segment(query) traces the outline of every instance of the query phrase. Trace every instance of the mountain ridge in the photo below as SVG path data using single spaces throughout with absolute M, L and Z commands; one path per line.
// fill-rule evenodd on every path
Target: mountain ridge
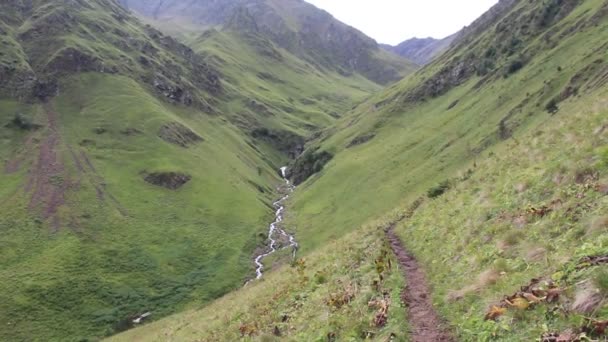
M 425 65 L 426 64 L 449 48 L 452 43 L 457 37 L 459 33 L 457 33 L 441 39 L 436 39 L 431 37 L 425 38 L 411 38 L 395 46 L 384 44 L 382 48 L 409 59 L 421 65 Z
M 204 1 L 195 4 L 176 1 L 160 1 L 154 2 L 131 0 L 122 4 L 138 13 L 153 20 L 161 27 L 171 26 L 184 27 L 194 33 L 211 28 L 220 28 L 230 23 L 234 29 L 236 22 L 232 21 L 234 13 L 248 14 L 247 23 L 256 23 L 255 30 L 268 38 L 279 46 L 308 61 L 319 65 L 319 67 L 333 69 L 345 75 L 355 72 L 360 73 L 372 81 L 382 84 L 390 83 L 398 80 L 417 67 L 414 64 L 382 50 L 374 40 L 366 36 L 361 32 L 337 20 L 328 13 L 302 0 L 277 1 L 273 0 L 232 0 L 224 2 Z

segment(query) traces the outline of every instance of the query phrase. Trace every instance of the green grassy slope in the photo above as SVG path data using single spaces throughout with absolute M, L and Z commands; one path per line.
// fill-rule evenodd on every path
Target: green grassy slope
M 404 283 L 396 267 L 388 248 L 383 242 L 382 231 L 371 226 L 351 234 L 336 242 L 330 243 L 291 266 L 285 265 L 262 280 L 228 295 L 201 310 L 194 310 L 170 317 L 110 338 L 109 341 L 235 341 L 240 340 L 283 341 L 361 340 L 368 338 L 385 341 L 391 337 L 396 341 L 405 341 L 405 316 L 399 302 L 399 289 Z M 379 325 L 382 320 L 381 305 L 386 305 L 390 319 Z M 379 270 L 384 280 L 379 278 Z
M 230 30 L 217 31 L 211 29 L 189 43 L 197 51 L 207 54 L 212 65 L 222 72 L 229 101 L 230 111 L 226 114 L 235 116 L 233 120 L 247 129 L 263 126 L 291 131 L 302 136 L 306 136 L 331 124 L 351 107 L 353 103 L 361 102 L 372 93 L 379 90 L 380 86 L 358 75 L 346 77 L 329 70 L 322 72 L 261 36 L 256 34 L 244 34 Z
M 387 271 L 388 262 L 381 257 L 384 249 L 382 229 L 404 213 L 408 218 L 396 226 L 396 231 L 425 268 L 433 293 L 433 302 L 460 341 L 534 341 L 546 332 L 578 331 L 584 324 L 584 318 L 605 319 L 608 309 L 605 266 L 591 266 L 578 263 L 583 257 L 607 254 L 606 209 L 608 202 L 608 104 L 605 99 L 606 88 L 563 105 L 560 113 L 534 125 L 526 132 L 492 148 L 466 176 L 452 181 L 452 188 L 440 197 L 433 199 L 423 198 L 421 206 L 401 206 L 396 214 L 368 224 L 308 254 L 303 267 L 283 268 L 246 288 L 230 294 L 202 309 L 179 314 L 114 337 L 110 341 L 179 341 L 188 340 L 231 341 L 241 338 L 252 341 L 350 339 L 384 341 L 390 336 L 397 341 L 407 341 L 407 319 L 396 299 L 403 284 L 393 263 L 392 271 Z M 553 304 L 540 303 L 525 309 L 509 308 L 497 321 L 483 320 L 490 306 L 499 304 L 503 297 L 515 293 L 533 278 L 552 279 L 560 291 L 559 300 Z M 373 300 L 379 296 L 373 285 L 378 279 L 378 269 L 386 272 L 381 292 L 391 294 L 387 325 L 379 328 L 374 322 L 375 312 Z M 332 299 L 347 294 L 354 295 L 346 305 L 334 309 Z M 580 298 L 588 298 L 582 303 L 594 303 L 584 313 L 576 303 Z M 530 208 L 549 210 L 542 217 Z M 602 337 L 590 332 L 587 336 L 592 338 Z M 352 283 L 355 290 L 349 293 Z
M 153 311 L 157 318 L 185 306 L 201 304 L 240 285 L 251 271 L 251 255 L 256 246 L 262 243 L 267 221 L 271 218 L 270 204 L 274 197 L 272 185 L 280 181 L 273 167 L 249 145 L 238 129 L 217 118 L 206 117 L 195 111 L 169 106 L 155 99 L 132 80 L 120 77 L 83 74 L 68 79 L 65 92 L 50 104 L 58 115 L 60 140 L 55 147 L 57 162 L 65 169 L 50 176 L 51 187 L 43 188 L 42 205 L 33 205 L 38 190 L 28 190 L 28 184 L 45 181 L 46 174 L 37 167 L 49 131 L 44 128 L 25 137 L 2 127 L 3 151 L 23 146 L 21 152 L 8 154 L 9 160 L 19 160 L 19 167 L 2 179 L 2 251 L 2 322 L 15 328 L 3 331 L 1 339 L 16 340 L 37 337 L 54 340 L 82 337 L 97 337 L 121 328 L 119 323 L 142 311 Z M 183 123 L 206 140 L 187 149 L 163 141 L 156 135 L 161 125 L 175 121 Z M 192 176 L 191 182 L 174 191 L 144 182 L 144 172 L 182 172 Z M 65 199 L 54 212 L 48 213 L 47 203 L 53 202 L 56 188 L 63 189 Z M 37 106 L 37 122 L 43 122 L 44 110 Z M 81 88 L 90 89 L 85 95 Z M 136 133 L 124 134 L 130 129 Z
M 447 318 L 462 341 L 531 341 L 547 332 L 563 333 L 569 329 L 576 332 L 585 325 L 584 316 L 604 321 L 608 314 L 606 278 L 606 265 L 586 266 L 580 262 L 584 257 L 605 256 L 608 252 L 608 235 L 606 213 L 608 206 L 608 134 L 608 106 L 605 89 L 563 105 L 559 113 L 534 126 L 527 132 L 494 149 L 467 177 L 452 182 L 453 189 L 435 200 L 429 200 L 419 208 L 412 218 L 397 227 L 397 231 L 424 266 L 434 292 L 433 301 L 443 316 Z M 526 309 L 510 307 L 495 321 L 483 319 L 491 306 L 499 304 L 503 297 L 513 295 L 534 278 L 543 279 L 542 285 L 547 289 L 546 281 L 553 281 L 561 293 L 557 303 L 541 303 Z M 588 331 L 588 338 L 606 338 Z
M 397 225 L 397 231 L 427 270 L 435 304 L 458 337 L 466 341 L 488 340 L 521 341 L 536 340 L 544 330 L 560 332 L 567 328 L 579 329 L 585 315 L 605 320 L 605 276 L 597 266 L 575 270 L 580 257 L 606 254 L 605 206 L 606 202 L 606 86 L 607 76 L 606 36 L 608 5 L 604 0 L 516 2 L 496 10 L 465 32 L 455 47 L 421 71 L 364 102 L 308 146 L 335 155 L 321 171 L 299 186 L 289 205 L 287 223 L 296 227 L 302 254 L 315 264 L 309 275 L 357 258 L 317 263 L 332 245 L 357 245 L 348 234 L 363 234 L 362 225 L 379 216 L 382 227 L 441 182 L 454 188 L 438 199 L 427 200 L 411 219 Z M 240 291 L 207 308 L 120 335 L 117 339 L 209 339 L 232 340 L 255 329 L 249 340 L 271 340 L 275 324 L 283 334 L 283 294 L 278 294 L 271 307 L 250 298 L 252 293 L 273 293 L 275 283 L 295 283 L 298 276 L 286 272 L 271 274 L 272 282 L 255 284 L 255 288 Z M 305 324 L 297 318 L 286 336 L 297 340 L 327 338 L 326 331 L 335 332 L 338 339 L 349 339 L 356 323 L 351 313 L 368 311 L 363 300 L 326 315 L 327 305 L 295 306 L 296 317 L 307 317 Z M 511 308 L 496 322 L 483 320 L 488 306 L 515 292 L 533 277 L 553 277 L 563 292 L 557 305 L 538 304 L 535 309 L 519 311 Z M 595 302 L 592 311 L 577 314 L 575 302 L 588 289 Z M 325 279 L 329 287 L 344 286 L 339 271 Z M 389 318 L 391 326 L 406 325 L 397 308 Z M 345 320 L 352 324 L 332 328 L 331 322 Z M 299 297 L 297 288 L 287 292 L 297 302 Z M 390 330 L 374 331 L 379 341 Z M 311 309 L 321 313 L 310 318 Z M 377 244 L 372 249 L 379 253 L 381 249 Z
M 294 220 L 290 223 L 297 226 L 303 250 L 310 250 L 357 227 L 371 217 L 377 217 L 404 203 L 412 200 L 442 181 L 458 176 L 458 171 L 482 155 L 484 150 L 552 116 L 545 107 L 551 102 L 569 101 L 576 96 L 585 96 L 591 91 L 605 85 L 606 59 L 606 2 L 589 0 L 581 3 L 551 25 L 529 29 L 530 18 L 544 12 L 545 4 L 521 2 L 505 13 L 480 35 L 467 38 L 435 62 L 398 84 L 375 96 L 346 116 L 333 128 L 329 129 L 319 141 L 310 146 L 336 155 L 324 169 L 301 186 L 293 201 Z M 520 44 L 514 52 L 499 48 L 505 41 L 496 36 L 505 26 Z M 487 65 L 488 51 L 494 51 L 491 69 L 480 69 L 479 64 Z M 375 137 L 364 143 L 347 148 L 357 137 Z M 511 70 L 513 59 L 526 60 L 521 69 Z
M 135 19 L 113 1 L 102 0 L 86 2 L 21 2 L 0 4 L 0 24 L 3 43 L 0 71 L 11 82 L 0 85 L 0 211 L 0 266 L 0 324 L 11 327 L 0 332 L 0 340 L 64 340 L 95 339 L 128 328 L 134 316 L 151 310 L 153 320 L 188 307 L 197 307 L 242 285 L 253 273 L 252 257 L 256 248 L 263 247 L 279 180 L 277 169 L 302 147 L 305 136 L 328 124 L 379 86 L 361 77 L 311 72 L 312 67 L 264 40 L 253 37 L 248 43 L 227 32 L 196 41 L 197 52 Z M 177 181 L 176 174 L 184 174 L 191 179 L 177 191 L 147 183 L 147 177 L 170 177 L 166 182 Z M 254 49 L 261 43 L 284 58 L 280 63 Z M 273 77 L 285 77 L 283 84 Z

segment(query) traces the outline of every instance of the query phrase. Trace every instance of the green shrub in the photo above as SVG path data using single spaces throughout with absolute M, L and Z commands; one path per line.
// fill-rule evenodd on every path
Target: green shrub
M 545 108 L 549 113 L 553 114 L 557 113 L 559 109 L 557 101 L 555 99 L 551 99 L 546 105 Z
M 33 123 L 31 119 L 23 115 L 24 114 L 17 113 L 12 120 L 9 125 L 10 126 L 17 128 L 21 130 L 31 130 L 39 128 L 39 126 Z
M 427 191 L 427 196 L 432 199 L 438 197 L 442 195 L 448 190 L 449 190 L 451 186 L 451 182 L 448 180 L 446 180 L 431 188 Z
M 513 60 L 508 66 L 505 72 L 505 77 L 507 77 L 510 75 L 515 73 L 524 67 L 525 64 L 524 64 L 523 60 L 519 59 L 515 59 L 517 60 Z

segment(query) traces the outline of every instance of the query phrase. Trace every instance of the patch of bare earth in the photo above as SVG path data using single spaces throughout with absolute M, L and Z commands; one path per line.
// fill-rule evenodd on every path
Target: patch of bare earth
M 408 321 L 411 327 L 410 337 L 412 342 L 424 342 L 455 341 L 455 338 L 452 336 L 435 310 L 432 304 L 430 290 L 424 272 L 413 255 L 405 248 L 400 239 L 395 233 L 394 225 L 387 230 L 387 238 L 394 253 L 399 263 L 401 269 L 406 280 L 406 286 L 403 290 L 401 296 L 402 301 L 406 305 L 408 313 Z
M 60 220 L 58 214 L 58 210 L 65 202 L 65 196 L 66 192 L 70 186 L 70 181 L 66 172 L 64 163 L 58 150 L 61 143 L 61 138 L 58 126 L 58 116 L 49 105 L 45 105 L 45 109 L 47 117 L 47 126 L 39 145 L 38 155 L 33 166 L 29 171 L 29 175 L 26 187 L 26 192 L 31 192 L 31 197 L 29 205 L 30 209 L 41 212 L 44 220 L 48 220 L 55 231 L 59 230 L 60 224 Z

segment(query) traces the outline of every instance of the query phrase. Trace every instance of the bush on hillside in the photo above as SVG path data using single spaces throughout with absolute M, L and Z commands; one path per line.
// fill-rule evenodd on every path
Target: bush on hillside
M 515 60 L 514 60 L 510 63 L 505 71 L 505 75 L 503 76 L 507 77 L 510 75 L 515 73 L 524 67 L 525 64 L 524 63 L 522 59 L 517 59 Z
M 317 152 L 317 149 L 312 149 L 305 152 L 299 157 L 294 162 L 288 170 L 288 175 L 295 185 L 298 185 L 307 180 L 311 176 L 321 171 L 325 165 L 333 158 L 332 154 L 326 151 Z
M 431 199 L 436 198 L 442 195 L 447 191 L 449 190 L 451 186 L 451 182 L 448 180 L 446 180 L 431 188 L 427 191 L 427 196 Z
M 32 130 L 36 129 L 40 127 L 39 125 L 33 123 L 31 119 L 22 114 L 19 113 L 18 112 L 7 126 L 9 127 L 13 127 L 22 130 Z
M 557 101 L 554 99 L 553 99 L 549 101 L 545 107 L 545 108 L 549 113 L 553 114 L 557 113 L 559 109 Z

